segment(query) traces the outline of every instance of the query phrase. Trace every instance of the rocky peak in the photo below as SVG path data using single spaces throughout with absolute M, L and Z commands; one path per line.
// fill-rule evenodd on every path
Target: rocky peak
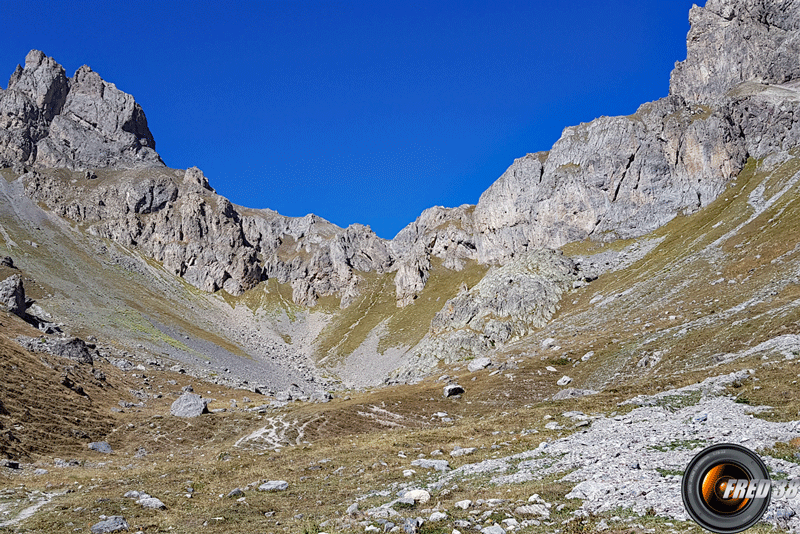
M 81 67 L 70 80 L 66 77 L 63 67 L 39 50 L 32 50 L 26 57 L 24 68 L 18 65 L 10 79 L 8 89 L 0 93 L 0 166 L 33 165 L 40 167 L 63 167 L 71 169 L 102 168 L 132 168 L 164 165 L 155 150 L 155 141 L 148 127 L 144 112 L 132 97 L 106 82 L 87 66 Z
M 33 50 L 26 56 L 24 69 L 18 65 L 9 82 L 8 90 L 16 91 L 27 97 L 36 107 L 45 121 L 49 121 L 61 111 L 69 89 L 69 85 L 63 67 L 40 51 Z
M 689 15 L 691 26 L 687 39 L 687 60 L 677 63 L 671 76 L 670 93 L 683 97 L 686 101 L 714 105 L 722 101 L 734 87 L 744 82 L 767 84 L 783 84 L 800 78 L 800 37 L 797 32 L 800 27 L 800 8 L 794 0 L 708 0 L 705 7 L 693 6 Z

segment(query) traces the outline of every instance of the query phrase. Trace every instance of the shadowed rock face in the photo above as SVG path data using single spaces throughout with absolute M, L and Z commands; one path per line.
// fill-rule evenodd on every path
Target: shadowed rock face
M 131 95 L 125 93 L 103 80 L 87 66 L 80 67 L 72 79 L 66 77 L 62 66 L 39 51 L 33 50 L 27 55 L 24 68 L 19 65 L 11 77 L 7 89 L 0 94 L 0 166 L 19 164 L 76 169 L 113 167 L 124 168 L 164 166 L 155 150 L 155 141 L 148 127 L 144 112 Z

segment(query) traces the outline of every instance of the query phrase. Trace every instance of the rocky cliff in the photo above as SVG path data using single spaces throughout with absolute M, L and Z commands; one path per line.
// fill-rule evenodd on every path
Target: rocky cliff
M 573 282 L 596 277 L 565 260 L 566 278 L 561 268 L 533 269 L 531 262 L 549 250 L 577 241 L 608 242 L 645 235 L 681 215 L 692 214 L 716 200 L 751 158 L 758 159 L 792 150 L 800 141 L 800 128 L 795 127 L 800 110 L 800 13 L 794 2 L 771 0 L 709 0 L 708 5 L 691 9 L 686 61 L 675 64 L 667 97 L 641 106 L 632 116 L 602 118 L 566 129 L 551 150 L 519 157 L 473 206 L 429 208 L 390 241 L 379 239 L 368 227 L 357 224 L 342 229 L 314 215 L 289 219 L 272 211 L 241 208 L 215 193 L 200 169 L 169 170 L 161 162 L 143 112 L 136 102 L 84 66 L 68 79 L 62 67 L 39 51 L 31 52 L 0 95 L 0 163 L 21 175 L 27 194 L 59 215 L 80 224 L 90 234 L 136 249 L 162 263 L 165 269 L 201 290 L 239 295 L 268 279 L 291 285 L 293 302 L 313 308 L 322 297 L 335 296 L 344 309 L 363 296 L 371 276 L 393 273 L 393 298 L 399 308 L 413 306 L 428 284 L 434 267 L 457 273 L 470 264 L 501 266 L 508 271 L 490 272 L 483 285 L 467 288 L 437 315 L 423 343 L 408 353 L 449 358 L 467 345 L 483 352 L 524 335 L 547 319 L 558 306 L 558 296 Z M 515 311 L 506 313 L 493 301 L 534 290 L 537 298 L 515 300 Z M 507 274 L 502 291 L 490 294 Z
M 103 80 L 87 66 L 81 67 L 71 79 L 66 77 L 63 67 L 39 51 L 33 50 L 26 57 L 24 67 L 18 65 L 11 77 L 6 90 L 0 93 L 0 165 L 7 167 L 21 164 L 52 168 L 84 169 L 94 167 L 130 168 L 164 166 L 155 150 L 155 141 L 148 127 L 144 112 L 132 97 Z

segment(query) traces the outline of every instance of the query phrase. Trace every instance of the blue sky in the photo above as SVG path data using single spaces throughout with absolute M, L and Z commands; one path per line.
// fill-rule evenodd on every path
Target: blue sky
M 606 115 L 631 114 L 640 104 L 668 95 L 669 76 L 675 61 L 685 59 L 690 1 L 576 0 L 569 2 L 427 1 L 423 2 L 309 1 L 169 2 L 112 0 L 76 2 L 2 0 L 0 15 L 6 22 L 0 38 L 0 75 L 9 76 L 31 48 L 39 48 L 64 66 L 69 77 L 84 63 L 137 99 L 143 107 L 163 160 L 172 168 L 201 167 L 219 193 L 246 207 L 270 208 L 290 217 L 314 213 L 342 226 L 357 222 L 371 226 L 380 237 L 391 238 L 428 206 L 472 203 L 519 156 L 550 148 L 565 127 Z

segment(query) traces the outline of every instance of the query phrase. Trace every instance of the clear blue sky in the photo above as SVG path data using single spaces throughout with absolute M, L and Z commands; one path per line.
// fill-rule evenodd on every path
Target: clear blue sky
M 564 127 L 605 115 L 631 114 L 642 103 L 666 96 L 673 63 L 685 58 L 690 0 L 456 1 L 279 1 L 199 2 L 3 0 L 0 7 L 4 28 L 0 36 L 0 76 L 9 76 L 31 48 L 39 48 L 64 66 L 69 77 L 84 63 L 137 99 L 145 111 L 161 157 L 172 168 L 201 167 L 219 193 L 244 206 L 274 209 L 290 217 L 314 213 L 342 226 L 357 222 L 370 225 L 380 237 L 391 238 L 428 206 L 476 203 L 481 193 L 519 156 L 551 148 Z

